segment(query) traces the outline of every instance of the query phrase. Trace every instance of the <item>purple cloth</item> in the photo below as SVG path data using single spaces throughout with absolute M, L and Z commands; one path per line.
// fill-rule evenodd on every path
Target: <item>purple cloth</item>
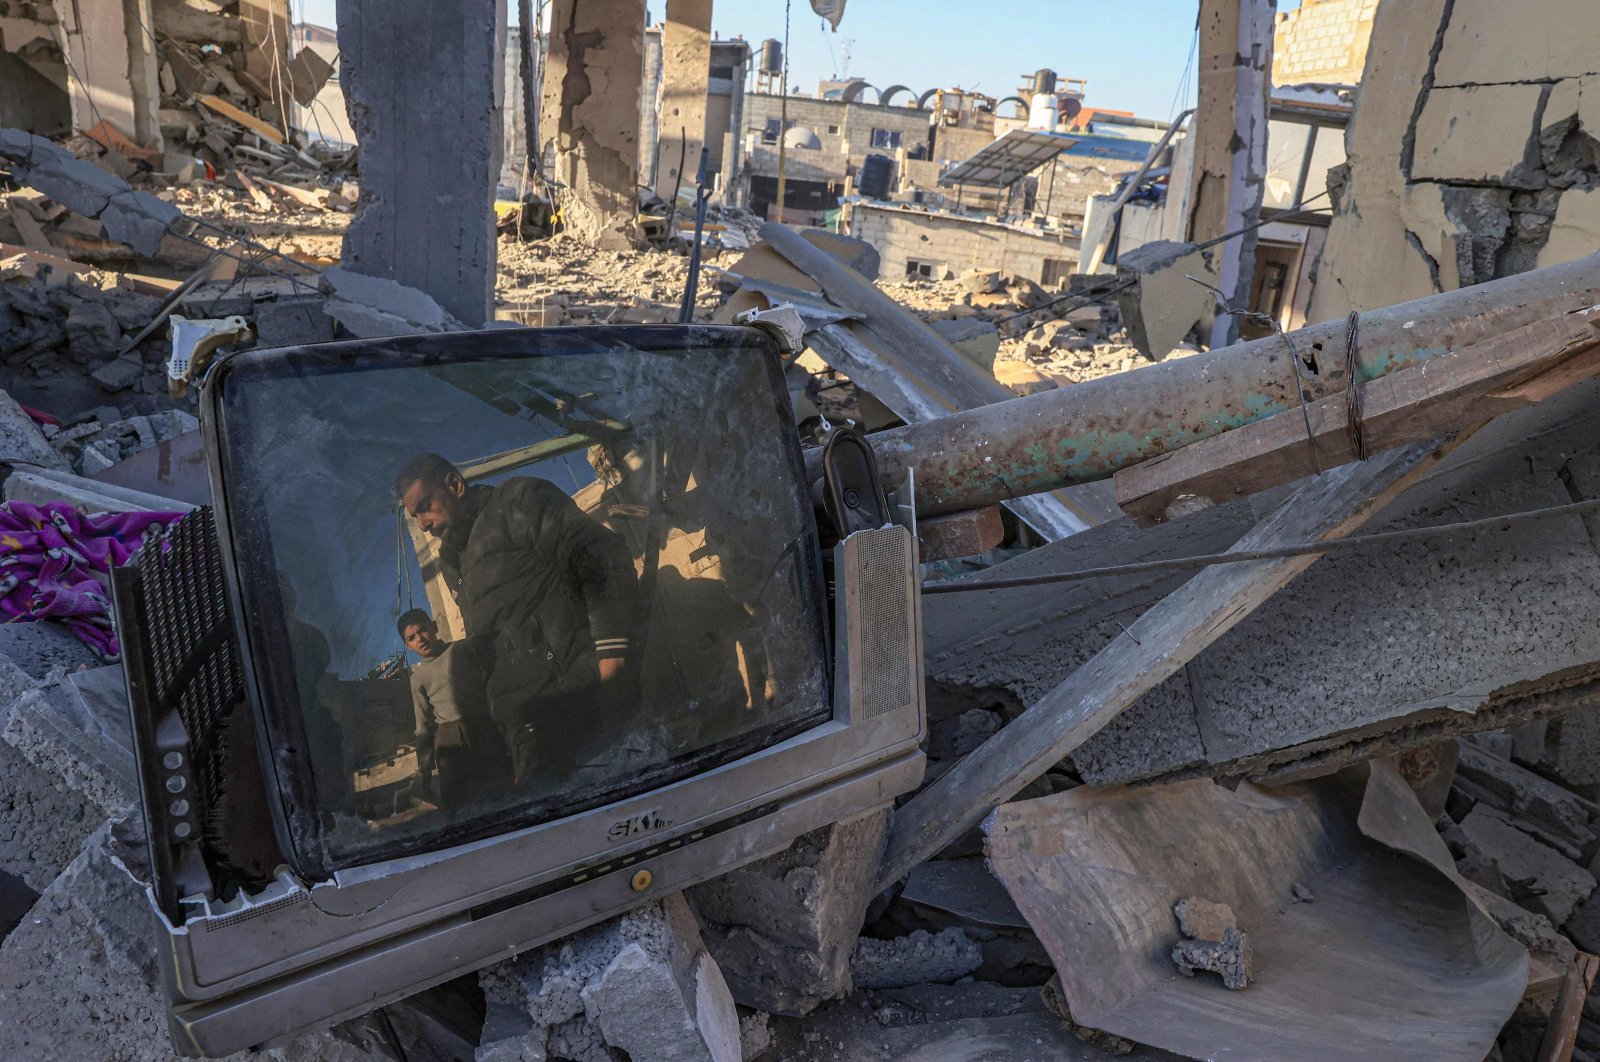
M 160 538 L 169 524 L 185 514 L 172 512 L 144 512 L 87 514 L 61 501 L 38 505 L 22 502 L 0 503 L 0 622 L 13 622 L 52 619 L 60 621 L 107 663 L 119 659 L 120 649 L 111 621 L 108 585 L 96 576 L 127 562 L 146 543 Z

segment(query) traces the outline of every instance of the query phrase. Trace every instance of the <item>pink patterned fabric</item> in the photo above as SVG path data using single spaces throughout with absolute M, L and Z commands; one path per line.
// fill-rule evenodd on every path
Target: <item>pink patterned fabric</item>
M 119 659 L 120 650 L 109 614 L 108 583 L 97 577 L 128 561 L 142 546 L 162 535 L 169 524 L 185 514 L 174 512 L 152 512 L 88 514 L 59 501 L 38 505 L 22 502 L 0 503 L 0 623 L 53 619 L 62 623 L 107 663 Z

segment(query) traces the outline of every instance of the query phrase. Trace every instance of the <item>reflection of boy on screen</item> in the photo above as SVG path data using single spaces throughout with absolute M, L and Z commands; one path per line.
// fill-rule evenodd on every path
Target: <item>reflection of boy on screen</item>
M 440 561 L 447 585 L 455 593 L 469 637 L 486 648 L 488 698 L 492 714 L 506 734 L 518 784 L 562 783 L 591 751 L 615 742 L 602 717 L 620 695 L 635 617 L 636 576 L 632 558 L 619 537 L 585 515 L 566 494 L 548 480 L 515 476 L 493 487 L 467 485 L 459 470 L 438 454 L 423 454 L 407 462 L 395 477 L 395 492 L 406 512 L 440 541 Z
M 465 643 L 443 641 L 432 618 L 421 609 L 412 609 L 401 616 L 396 625 L 406 645 L 422 659 L 411 670 L 411 691 L 415 718 L 419 775 L 425 791 L 433 773 L 437 772 L 439 805 L 446 811 L 454 811 L 492 794 L 510 779 L 503 740 L 489 713 L 482 670 Z

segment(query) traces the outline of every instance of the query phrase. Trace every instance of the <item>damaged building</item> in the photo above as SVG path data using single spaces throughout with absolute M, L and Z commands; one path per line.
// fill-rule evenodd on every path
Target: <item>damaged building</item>
M 1040 65 L 1011 96 L 837 76 L 796 92 L 772 21 L 726 28 L 709 0 L 449 6 L 339 2 L 335 32 L 274 1 L 0 2 L 0 1058 L 760 1062 L 1230 1058 L 1546 1062 L 1600 1060 L 1600 255 L 1600 150 L 1592 52 L 1600 15 L 1578 1 L 1195 0 L 1196 104 L 1160 121 L 1097 105 L 1102 89 Z M 811 0 L 830 35 L 858 16 L 843 0 Z

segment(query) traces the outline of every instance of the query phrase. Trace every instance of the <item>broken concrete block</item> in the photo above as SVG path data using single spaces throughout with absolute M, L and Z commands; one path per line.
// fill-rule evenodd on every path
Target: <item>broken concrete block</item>
M 387 279 L 369 276 L 339 267 L 324 271 L 321 280 L 322 289 L 330 298 L 325 311 L 356 337 L 365 339 L 431 332 L 464 330 L 466 326 L 446 312 L 428 294 Z
M 822 1002 L 850 991 L 850 960 L 873 891 L 888 822 L 887 807 L 803 835 L 788 849 L 690 889 L 687 894 L 701 920 L 706 946 L 720 966 L 737 1003 L 771 1013 L 801 1017 Z
M 1254 978 L 1252 949 L 1247 934 L 1236 928 L 1228 928 L 1219 941 L 1193 939 L 1180 941 L 1173 947 L 1172 958 L 1180 973 L 1191 978 L 1198 971 L 1215 972 L 1221 976 L 1224 986 L 1232 991 L 1246 989 Z
M 128 355 L 112 360 L 90 374 L 92 379 L 101 385 L 105 390 L 113 392 L 123 390 L 133 385 L 144 373 L 144 367 L 138 356 Z
M 122 347 L 122 332 L 120 323 L 104 301 L 85 299 L 74 304 L 68 314 L 65 323 L 69 354 L 80 363 L 90 363 L 114 356 Z
M 857 988 L 880 989 L 927 983 L 951 983 L 976 971 L 983 963 L 982 947 L 958 927 L 949 927 L 935 935 L 922 930 L 891 940 L 861 939 L 857 945 L 851 963 L 852 978 Z
M 1517 826 L 1580 865 L 1587 865 L 1594 856 L 1600 836 L 1600 807 L 1555 783 L 1504 758 L 1489 753 L 1480 744 L 1480 736 L 1460 741 L 1455 789 L 1461 797 L 1486 804 L 1515 819 Z
M 996 361 L 993 371 L 995 379 L 1019 397 L 1051 389 L 1057 386 L 1053 379 L 1023 361 Z
M 1508 881 L 1526 882 L 1536 892 L 1523 901 L 1524 906 L 1548 917 L 1558 929 L 1565 923 L 1575 907 L 1595 892 L 1596 880 L 1592 874 L 1520 829 L 1498 812 L 1480 803 L 1460 824 L 1462 831 L 1493 858 Z
M 126 1059 L 132 1062 L 163 1062 L 173 1057 L 161 995 L 156 985 L 156 955 L 149 940 L 149 905 L 143 888 L 129 875 L 109 826 L 102 826 L 60 875 L 45 888 L 38 902 L 0 946 L 0 1058 Z M 395 1059 L 379 1039 L 362 1035 L 360 1020 L 308 1035 L 254 1056 L 279 1062 L 360 1062 Z
M 961 273 L 957 281 L 963 290 L 976 294 L 989 294 L 998 292 L 1002 286 L 1000 270 L 996 269 L 987 269 L 971 268 Z
M 184 215 L 176 206 L 150 193 L 137 191 L 128 191 L 112 196 L 100 219 L 108 238 L 131 247 L 137 254 L 154 257 L 159 252 L 161 243 L 172 224 Z
M 53 448 L 37 425 L 8 394 L 0 390 L 0 463 L 32 464 L 55 469 L 67 469 L 69 465 L 65 458 Z
M 991 323 L 972 317 L 938 320 L 928 322 L 930 328 L 937 332 L 953 347 L 984 371 L 991 371 L 999 349 L 1000 339 L 998 328 Z
M 1218 282 L 1210 254 L 1190 244 L 1156 240 L 1121 255 L 1117 264 L 1118 276 L 1137 281 L 1117 294 L 1117 300 L 1131 343 L 1147 357 L 1158 360 L 1166 357 L 1200 320 L 1214 300 L 1210 290 L 1187 278 L 1191 276 L 1212 286 Z
M 0 721 L 0 737 L 39 770 L 89 798 L 103 815 L 124 816 L 138 800 L 138 783 L 126 690 L 120 665 L 70 672 L 55 682 L 29 690 L 14 700 Z
M 307 345 L 331 341 L 335 338 L 336 322 L 324 312 L 322 300 L 304 299 L 280 299 L 256 304 L 254 318 L 258 344 L 262 347 L 281 347 Z
M 680 893 L 480 972 L 488 1010 L 478 1062 L 555 1058 L 611 1062 L 613 1049 L 627 1052 L 629 1057 L 700 1062 L 736 1062 L 739 1058 L 739 1022 L 730 993 L 714 960 L 706 951 L 693 914 Z
M 1185 937 L 1195 940 L 1210 941 L 1220 941 L 1227 930 L 1237 928 L 1237 922 L 1233 911 L 1228 905 L 1213 902 L 1199 897 L 1192 896 L 1181 899 L 1175 903 L 1173 909 L 1178 921 L 1180 930 Z

